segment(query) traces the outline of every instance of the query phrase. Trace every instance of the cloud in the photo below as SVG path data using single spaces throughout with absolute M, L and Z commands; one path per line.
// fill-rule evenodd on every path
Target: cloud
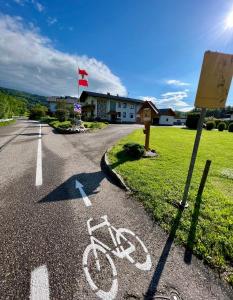
M 52 25 L 56 23 L 57 23 L 57 18 L 49 17 L 48 17 L 47 21 L 48 25 Z
M 166 82 L 166 84 L 180 87 L 181 86 L 188 86 L 191 84 L 184 82 L 180 81 L 180 80 L 171 79 L 169 80 L 164 81 Z
M 168 92 L 164 93 L 158 98 L 151 96 L 149 96 L 139 97 L 144 100 L 148 100 L 154 102 L 157 107 L 158 105 L 158 108 L 173 108 L 174 110 L 187 111 L 191 110 L 193 107 L 186 102 L 182 100 L 188 97 L 188 92 L 187 88 L 186 90 L 174 92 Z
M 31 92 L 43 95 L 77 95 L 77 66 L 86 69 L 89 74 L 89 90 L 106 93 L 109 92 L 113 94 L 126 95 L 126 89 L 119 78 L 113 74 L 109 68 L 103 63 L 94 58 L 90 58 L 84 55 L 80 56 L 62 52 L 54 48 L 51 41 L 46 37 L 41 35 L 39 31 L 29 26 L 24 25 L 22 18 L 5 15 L 0 15 L 0 86 L 3 86 Z
M 32 2 L 37 10 L 39 11 L 37 12 L 41 12 L 44 11 L 45 7 L 39 2 L 35 0 L 32 0 Z
M 15 0 L 13 1 L 19 5 L 24 6 L 24 4 L 28 1 L 26 0 Z

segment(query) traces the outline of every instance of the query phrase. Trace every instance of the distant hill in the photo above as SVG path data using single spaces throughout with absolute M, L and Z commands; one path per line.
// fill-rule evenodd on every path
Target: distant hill
M 0 92 L 1 92 L 10 96 L 12 96 L 16 99 L 23 100 L 27 102 L 27 106 L 29 109 L 32 105 L 33 106 L 38 103 L 45 105 L 48 105 L 47 98 L 48 97 L 38 95 L 25 92 L 17 90 L 0 87 Z

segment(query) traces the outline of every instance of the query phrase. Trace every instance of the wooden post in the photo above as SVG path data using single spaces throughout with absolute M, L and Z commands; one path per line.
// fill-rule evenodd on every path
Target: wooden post
M 150 134 L 150 122 L 145 122 L 145 150 L 147 151 L 149 150 Z

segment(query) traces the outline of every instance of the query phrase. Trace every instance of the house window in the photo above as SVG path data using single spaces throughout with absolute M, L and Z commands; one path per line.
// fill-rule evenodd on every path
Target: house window
M 118 108 L 121 108 L 121 104 L 122 103 L 118 102 Z
M 126 112 L 123 112 L 123 118 L 126 118 Z
M 117 118 L 121 118 L 121 112 L 117 112 Z
M 134 114 L 132 113 L 130 113 L 130 117 L 131 119 L 134 118 Z
M 127 108 L 127 103 L 123 103 L 123 108 Z
M 134 109 L 134 104 L 131 104 L 130 107 L 132 109 Z
M 167 117 L 166 121 L 168 122 L 169 120 Z

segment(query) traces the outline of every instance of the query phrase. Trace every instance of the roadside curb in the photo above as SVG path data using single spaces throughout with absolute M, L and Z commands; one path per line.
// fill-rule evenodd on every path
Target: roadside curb
M 111 177 L 116 183 L 119 187 L 129 192 L 131 192 L 131 190 L 126 184 L 123 179 L 116 171 L 111 168 L 111 165 L 108 159 L 108 153 L 112 148 L 110 147 L 104 154 L 102 158 L 103 165 L 102 166 L 104 170 L 108 174 L 111 176 Z

